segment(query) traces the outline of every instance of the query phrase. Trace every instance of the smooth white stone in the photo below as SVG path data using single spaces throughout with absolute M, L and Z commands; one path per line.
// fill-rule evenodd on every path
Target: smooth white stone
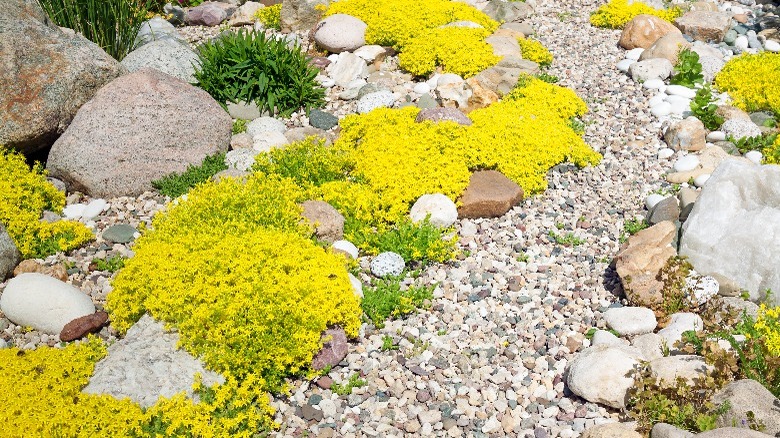
M 645 200 L 645 205 L 648 210 L 650 210 L 651 209 L 665 198 L 664 196 L 656 193 L 655 193 L 648 195 Z
M 749 45 L 748 38 L 744 35 L 739 35 L 736 39 L 734 43 L 734 47 L 744 51 L 748 49 Z
M 651 108 L 651 113 L 657 117 L 669 115 L 671 111 L 671 105 L 667 102 L 662 102 L 652 107 Z
M 93 219 L 100 215 L 109 204 L 103 199 L 95 199 L 88 204 L 84 209 L 81 216 L 84 221 L 88 221 Z
M 666 159 L 674 155 L 675 151 L 673 149 L 667 148 L 663 148 L 658 151 L 657 155 L 659 159 Z
M 681 96 L 689 99 L 693 99 L 696 95 L 696 91 L 690 88 L 680 85 L 669 85 L 665 90 L 667 94 Z
M 626 59 L 629 59 L 635 61 L 639 60 L 639 59 L 641 55 L 644 51 L 646 49 L 640 48 L 636 48 L 626 52 L 625 57 L 626 55 Z
M 653 107 L 665 101 L 668 96 L 664 93 L 660 93 L 652 97 L 648 102 L 648 106 L 652 108 Z
M 359 255 L 359 250 L 354 244 L 349 241 L 345 240 L 338 240 L 333 243 L 332 246 L 333 249 L 342 251 L 350 255 L 352 259 L 357 259 Z
M 427 83 L 423 82 L 424 83 L 419 83 L 414 86 L 413 91 L 418 94 L 422 95 L 430 92 L 431 88 Z
M 760 151 L 752 150 L 754 151 L 750 151 L 745 154 L 745 158 L 749 159 L 751 161 L 756 164 L 761 164 L 761 163 L 763 159 L 763 155 Z
M 699 165 L 700 161 L 698 156 L 690 154 L 679 158 L 674 163 L 673 167 L 676 172 L 684 172 L 689 171 L 695 169 Z
M 658 78 L 654 78 L 646 81 L 643 83 L 643 87 L 647 89 L 657 89 L 663 91 L 665 91 L 666 86 L 663 80 L 662 80 Z
M 709 133 L 708 133 L 706 137 L 706 140 L 714 142 L 719 141 L 723 141 L 726 139 L 726 135 L 724 132 L 720 131 L 713 131 Z
M 616 66 L 618 70 L 625 73 L 628 72 L 630 66 L 636 62 L 635 60 L 625 59 L 618 62 Z
M 765 50 L 777 53 L 778 52 L 780 52 L 780 43 L 776 41 L 772 40 L 767 40 L 764 44 L 764 46 Z
M 710 174 L 701 174 L 694 179 L 694 185 L 697 187 L 703 187 L 706 183 L 709 178 L 710 178 Z
M 65 219 L 69 219 L 73 220 L 81 218 L 84 211 L 87 206 L 84 204 L 79 203 L 75 204 L 67 205 L 63 210 L 63 216 Z

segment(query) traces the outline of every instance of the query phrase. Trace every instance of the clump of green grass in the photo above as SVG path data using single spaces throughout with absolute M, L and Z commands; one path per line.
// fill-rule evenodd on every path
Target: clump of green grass
M 574 235 L 574 233 L 570 232 L 562 236 L 552 230 L 548 232 L 548 235 L 555 243 L 566 246 L 578 246 L 586 242 L 584 239 L 579 238 Z
M 123 267 L 126 258 L 120 255 L 117 255 L 103 259 L 94 259 L 93 261 L 95 264 L 96 270 L 101 271 L 116 272 Z
M 219 172 L 227 169 L 224 153 L 220 153 L 206 157 L 201 165 L 197 166 L 190 165 L 185 172 L 180 174 L 174 173 L 152 182 L 153 187 L 158 190 L 161 194 L 175 198 L 188 192 L 191 188 L 200 183 L 206 182 Z
M 368 287 L 364 289 L 364 295 L 361 306 L 366 318 L 378 328 L 384 327 L 384 322 L 389 318 L 395 318 L 415 312 L 418 308 L 423 307 L 425 303 L 433 298 L 434 285 L 424 286 L 411 286 L 406 289 L 402 289 L 401 284 L 402 277 L 393 277 L 377 280 L 375 287 Z
M 389 251 L 395 252 L 402 256 L 405 262 L 416 261 L 424 265 L 434 262 L 443 262 L 453 259 L 455 252 L 455 241 L 445 237 L 454 230 L 450 228 L 440 228 L 425 220 L 416 224 L 407 219 L 400 221 L 390 228 L 380 232 L 364 231 L 370 229 L 363 224 L 353 224 L 348 222 L 345 227 L 345 234 L 349 235 L 354 244 L 362 248 L 370 248 L 378 253 Z M 361 230 L 361 232 L 352 232 L 353 229 Z
M 350 394 L 354 388 L 359 388 L 367 385 L 367 381 L 360 378 L 359 374 L 356 373 L 351 376 L 347 382 L 341 384 L 337 383 L 333 383 L 330 388 L 331 391 L 336 394 L 341 396 Z

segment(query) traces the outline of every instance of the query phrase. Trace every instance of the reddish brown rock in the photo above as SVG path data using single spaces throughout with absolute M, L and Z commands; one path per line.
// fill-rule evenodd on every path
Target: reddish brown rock
M 336 209 L 326 202 L 322 201 L 307 200 L 300 205 L 303 209 L 302 216 L 313 226 L 316 237 L 324 241 L 331 243 L 342 239 L 345 219 Z
M 674 33 L 681 34 L 681 32 L 672 24 L 660 18 L 650 15 L 641 14 L 637 16 L 625 25 L 619 41 L 619 45 L 628 50 L 636 48 L 648 48 L 660 38 L 670 33 Z
M 677 63 L 679 53 L 682 49 L 691 47 L 692 45 L 679 33 L 668 33 L 657 40 L 640 55 L 639 61 L 657 58 L 663 58 L 669 60 L 673 65 Z
M 323 376 L 319 378 L 318 378 L 316 382 L 317 386 L 318 386 L 323 389 L 330 389 L 333 383 L 333 379 L 328 376 Z
M 502 215 L 522 200 L 524 194 L 522 188 L 499 172 L 494 170 L 479 171 L 472 174 L 469 184 L 460 199 L 462 205 L 458 210 L 459 217 L 464 218 L 497 217 Z
M 677 231 L 675 225 L 669 221 L 664 221 L 637 233 L 629 238 L 627 247 L 619 252 L 616 257 L 616 269 L 622 283 L 628 299 L 633 305 L 650 306 L 656 304 L 662 300 L 663 283 L 657 279 L 657 275 L 671 257 L 676 256 L 677 252 L 671 245 Z
M 312 369 L 316 370 L 320 370 L 338 365 L 346 356 L 349 350 L 349 346 L 346 335 L 343 329 L 339 328 L 325 330 L 322 336 L 323 347 L 315 356 L 312 361 Z
M 87 334 L 96 332 L 108 321 L 108 314 L 102 310 L 98 312 L 75 319 L 65 325 L 60 334 L 60 340 L 66 342 L 72 341 L 81 338 Z
M 56 264 L 51 266 L 47 266 L 40 264 L 34 260 L 29 259 L 21 262 L 13 271 L 13 275 L 16 276 L 26 273 L 37 273 L 50 276 L 64 282 L 68 281 L 68 275 L 66 270 L 62 264 Z

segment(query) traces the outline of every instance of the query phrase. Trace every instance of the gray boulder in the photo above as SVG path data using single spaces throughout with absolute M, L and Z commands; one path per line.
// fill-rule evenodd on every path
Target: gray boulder
M 16 245 L 6 231 L 4 226 L 0 223 L 0 282 L 10 275 L 21 260 L 21 254 Z
M 67 127 L 80 107 L 91 98 L 100 87 L 126 72 L 125 68 L 99 47 L 78 34 L 64 32 L 53 24 L 34 0 L 4 0 L 0 9 L 0 91 L 0 145 L 18 150 L 26 154 L 49 147 Z
M 683 227 L 680 254 L 686 256 L 700 274 L 728 280 L 749 291 L 752 301 L 764 298 L 767 289 L 780 290 L 780 241 L 776 236 L 780 236 L 780 167 L 772 165 L 759 166 L 735 160 L 725 160 L 712 174 L 703 189 Z M 771 300 L 774 305 L 780 304 L 780 296 L 772 293 Z
M 188 10 L 185 20 L 188 25 L 216 26 L 228 18 L 228 14 L 225 8 L 214 2 L 206 2 Z
M 145 67 L 149 67 L 170 75 L 188 83 L 193 83 L 196 66 L 200 65 L 199 57 L 189 46 L 172 39 L 160 39 L 145 45 L 131 52 L 122 60 L 122 64 L 132 73 Z
M 501 22 L 518 22 L 528 17 L 533 14 L 534 10 L 532 5 L 528 2 L 497 0 L 489 0 L 488 3 L 483 10 L 483 12 L 495 20 Z
M 169 22 L 159 17 L 155 17 L 144 22 L 141 26 L 135 39 L 135 48 L 136 50 L 142 46 L 151 42 L 164 39 L 174 39 L 186 44 L 186 40 L 181 37 L 175 27 Z
M 206 92 L 154 69 L 145 68 L 116 80 L 103 88 L 78 113 L 68 130 L 59 138 L 50 151 L 47 164 L 50 174 L 66 182 L 70 188 L 98 197 L 135 196 L 152 189 L 151 182 L 173 172 L 183 172 L 190 165 L 199 165 L 206 156 L 227 150 L 231 137 L 232 119 Z M 172 121 L 187 121 L 186 126 Z
M 127 397 L 144 407 L 152 406 L 159 397 L 171 397 L 180 392 L 185 392 L 189 398 L 193 396 L 192 387 L 196 373 L 200 373 L 204 387 L 224 382 L 224 378 L 216 373 L 206 370 L 200 362 L 185 351 L 177 350 L 179 335 L 175 333 L 165 333 L 162 323 L 156 321 L 148 315 L 144 315 L 134 326 L 129 329 L 124 338 L 109 346 L 107 356 L 96 364 L 93 375 L 83 392 L 91 394 L 108 394 L 120 399 Z
M 766 428 L 762 431 L 774 436 L 780 436 L 780 400 L 758 382 L 750 379 L 745 379 L 732 382 L 723 387 L 713 398 L 713 403 L 720 404 L 729 401 L 729 409 L 719 416 L 717 424 L 722 427 L 730 426 L 734 424 L 740 425 L 742 420 L 747 418 L 747 412 L 752 412 L 757 420 L 762 422 Z
M 588 347 L 571 362 L 566 379 L 566 383 L 571 391 L 586 400 L 619 409 L 625 408 L 628 390 L 634 385 L 633 373 L 635 368 L 644 358 L 638 350 L 629 346 L 606 345 Z
M 281 24 L 281 32 L 288 33 L 292 31 L 311 30 L 322 17 L 322 12 L 316 9 L 315 6 L 322 5 L 326 7 L 330 4 L 330 0 L 283 0 L 282 4 L 280 20 Z

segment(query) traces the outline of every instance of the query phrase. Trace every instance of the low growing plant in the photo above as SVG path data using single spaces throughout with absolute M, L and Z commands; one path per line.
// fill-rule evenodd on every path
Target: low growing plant
M 342 396 L 351 394 L 353 389 L 362 387 L 367 385 L 367 380 L 361 379 L 359 374 L 355 373 L 356 374 L 351 375 L 347 382 L 339 384 L 340 383 L 333 383 L 329 389 L 335 394 Z
M 621 29 L 630 21 L 637 16 L 642 14 L 653 15 L 670 22 L 682 15 L 682 9 L 675 7 L 668 9 L 656 9 L 639 1 L 636 1 L 629 5 L 627 0 L 610 0 L 609 2 L 599 7 L 596 11 L 591 14 L 590 21 L 593 26 L 617 29 Z
M 566 246 L 578 246 L 586 242 L 584 239 L 577 237 L 574 233 L 570 232 L 564 235 L 561 235 L 551 230 L 548 233 L 548 235 L 555 243 Z
M 237 119 L 233 122 L 232 133 L 233 135 L 241 133 L 246 132 L 246 126 L 248 122 L 247 120 L 243 119 Z
M 728 92 L 737 107 L 749 112 L 758 111 L 771 111 L 776 114 L 780 114 L 780 54 L 765 51 L 758 54 L 745 54 L 732 58 L 715 77 L 715 85 L 721 92 Z
M 102 48 L 110 55 L 120 61 L 134 48 L 136 36 L 147 15 L 147 5 L 133 0 L 37 0 L 43 9 L 58 26 L 69 28 L 79 33 Z
M 433 299 L 433 290 L 435 286 L 410 286 L 404 290 L 401 285 L 401 277 L 379 279 L 374 287 L 364 287 L 364 296 L 361 304 L 365 317 L 378 328 L 384 327 L 384 322 L 389 318 L 396 318 L 413 313 L 416 309 L 424 306 L 427 301 Z
M 188 166 L 187 170 L 181 174 L 173 173 L 158 180 L 152 182 L 153 187 L 158 190 L 162 194 L 172 198 L 176 198 L 186 193 L 198 184 L 208 181 L 215 175 L 221 171 L 227 169 L 224 153 L 219 153 L 214 155 L 206 157 L 201 165 L 196 166 L 192 165 Z
M 689 88 L 693 88 L 697 84 L 703 83 L 702 66 L 699 61 L 699 55 L 695 52 L 686 48 L 679 51 L 678 60 L 671 75 L 670 83 L 676 85 L 681 85 Z
M 116 272 L 121 269 L 124 265 L 126 258 L 120 255 L 116 255 L 111 257 L 103 259 L 94 259 L 93 261 L 95 265 L 96 270 L 101 271 Z
M 281 12 L 282 4 L 280 3 L 278 4 L 261 8 L 256 12 L 255 17 L 263 24 L 266 29 L 270 29 L 281 30 Z
M 554 60 L 553 56 L 545 46 L 540 42 L 536 40 L 528 38 L 517 38 L 521 49 L 523 59 L 526 59 L 535 62 L 543 67 L 549 66 Z
M 235 33 L 231 32 L 216 40 L 208 42 L 200 46 L 199 51 L 201 66 L 195 73 L 196 85 L 205 90 L 221 104 L 226 107 L 226 102 L 255 102 L 260 111 L 287 116 L 300 109 L 307 110 L 321 106 L 324 102 L 324 91 L 315 80 L 318 70 L 310 65 L 307 57 L 297 44 L 292 48 L 288 47 L 286 41 L 280 38 L 266 36 L 264 32 L 248 31 L 241 30 Z
M 778 133 L 774 132 L 752 137 L 744 137 L 738 139 L 728 135 L 727 140 L 733 143 L 738 150 L 743 154 L 755 150 L 762 152 L 765 150 L 771 149 L 778 138 Z
M 695 98 L 691 102 L 690 107 L 692 114 L 700 120 L 708 130 L 713 131 L 719 129 L 724 120 L 722 117 L 716 114 L 717 106 L 713 97 L 711 88 L 709 84 L 705 84 L 704 86 L 697 90 Z

